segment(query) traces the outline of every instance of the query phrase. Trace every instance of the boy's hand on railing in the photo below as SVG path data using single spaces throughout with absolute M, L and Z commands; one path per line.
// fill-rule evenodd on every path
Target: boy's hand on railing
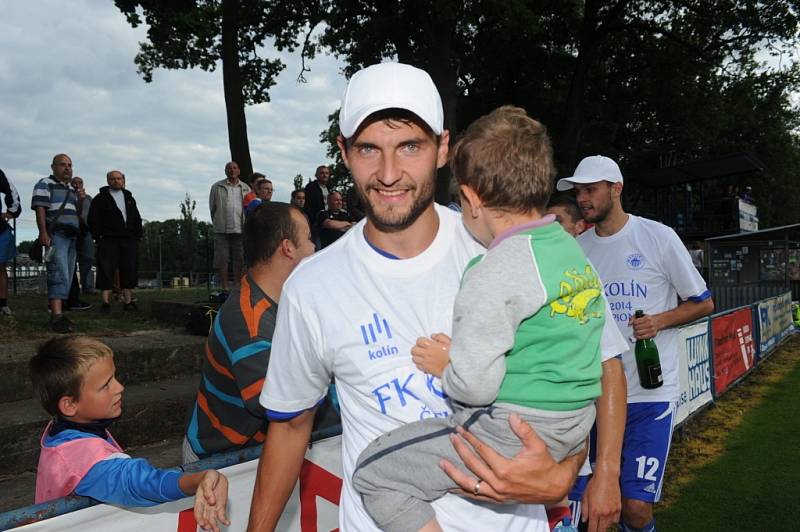
M 228 495 L 228 480 L 224 475 L 215 470 L 208 470 L 204 474 L 195 494 L 194 514 L 196 522 L 201 529 L 219 532 L 219 522 L 227 526 L 231 523 L 225 515 Z

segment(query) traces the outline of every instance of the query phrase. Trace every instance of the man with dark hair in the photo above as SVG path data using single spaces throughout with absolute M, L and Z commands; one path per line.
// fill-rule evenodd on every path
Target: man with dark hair
M 77 206 L 80 228 L 76 243 L 77 264 L 78 268 L 73 275 L 69 296 L 66 305 L 67 310 L 88 310 L 93 306 L 80 300 L 81 288 L 84 294 L 91 293 L 93 284 L 91 273 L 94 260 L 94 243 L 87 224 L 88 214 L 92 198 L 85 190 L 82 177 L 74 176 L 70 183 L 77 196 Z M 78 274 L 80 272 L 80 280 Z
M 215 236 L 213 265 L 219 272 L 221 286 L 222 290 L 228 290 L 229 286 L 228 268 L 232 261 L 234 279 L 233 284 L 238 284 L 241 273 L 243 259 L 242 252 L 242 233 L 245 216 L 243 202 L 247 194 L 251 192 L 250 186 L 239 179 L 240 171 L 238 164 L 231 160 L 225 166 L 226 179 L 215 182 L 211 188 L 209 199 L 209 205 Z
M 243 239 L 245 260 L 247 269 L 239 288 L 235 288 L 220 309 L 207 341 L 201 383 L 188 425 L 183 447 L 183 462 L 188 463 L 211 454 L 260 444 L 264 439 L 267 427 L 267 417 L 258 400 L 269 360 L 272 337 L 283 283 L 298 263 L 314 252 L 309 226 L 303 212 L 285 203 L 271 202 L 257 207 L 245 222 Z
M 50 329 L 58 333 L 69 333 L 75 331 L 75 324 L 63 315 L 63 300 L 67 300 L 76 264 L 76 241 L 79 230 L 79 219 L 77 209 L 77 197 L 70 185 L 72 174 L 72 160 L 67 154 L 56 154 L 51 165 L 52 174 L 39 180 L 34 187 L 32 196 L 31 207 L 36 213 L 36 221 L 39 232 L 37 244 L 46 247 L 44 255 L 47 272 L 48 297 L 51 314 Z
M 16 255 L 16 251 L 14 233 L 8 221 L 19 216 L 21 209 L 20 199 L 14 186 L 1 169 L 0 171 L 0 193 L 4 198 L 4 202 L 0 204 L 0 317 L 13 315 L 7 303 L 8 291 L 8 279 L 6 271 L 6 263 L 12 260 Z
M 243 206 L 245 210 L 245 215 L 249 216 L 257 207 L 263 203 L 271 201 L 273 193 L 273 186 L 271 181 L 262 173 L 254 172 L 251 176 L 251 191 L 245 195 L 243 202 Z
M 328 208 L 318 213 L 315 223 L 320 236 L 321 247 L 324 248 L 336 241 L 339 238 L 352 226 L 354 222 L 349 214 L 343 207 L 343 200 L 340 192 L 331 192 L 327 198 Z
M 451 329 L 452 306 L 463 268 L 482 248 L 469 236 L 458 214 L 433 202 L 436 171 L 447 163 L 449 132 L 444 129 L 441 98 L 429 74 L 414 67 L 392 62 L 366 67 L 352 76 L 343 100 L 337 144 L 365 203 L 367 216 L 330 247 L 299 266 L 284 287 L 273 343 L 274 348 L 260 400 L 272 422 L 260 459 L 250 513 L 249 530 L 274 530 L 297 479 L 312 429 L 315 409 L 327 392 L 331 376 L 336 378 L 342 417 L 343 486 L 339 516 L 341 530 L 376 531 L 376 527 L 351 483 L 356 457 L 377 435 L 426 416 L 448 416 L 451 410 L 439 380 L 415 368 L 409 352 L 418 337 Z M 433 503 L 442 528 L 544 532 L 548 529 L 543 507 L 535 505 L 481 506 L 451 494 Z M 530 446 L 543 444 L 532 432 L 525 437 L 523 457 L 511 464 L 515 471 L 526 471 L 525 481 L 547 475 L 547 487 L 541 491 L 542 500 L 554 500 L 564 495 L 575 477 L 581 457 L 557 465 L 546 452 L 530 452 Z M 497 495 L 472 477 L 470 492 L 483 497 Z M 526 459 L 536 454 L 536 466 Z
M 304 211 L 305 204 L 306 200 L 305 191 L 303 190 L 293 190 L 291 193 L 291 197 L 290 204 Z
M 308 183 L 304 188 L 306 202 L 304 210 L 310 221 L 315 221 L 319 212 L 323 211 L 326 207 L 327 203 L 327 197 L 329 193 L 328 184 L 331 175 L 330 168 L 325 165 L 321 165 L 316 168 L 315 174 L 316 180 Z M 321 248 L 320 236 L 316 227 L 312 225 L 312 231 L 317 249 Z
M 655 221 L 626 213 L 622 207 L 623 176 L 617 163 L 608 157 L 597 155 L 582 159 L 573 175 L 559 180 L 557 186 L 560 191 L 573 190 L 585 221 L 596 224 L 580 236 L 578 241 L 600 274 L 614 318 L 623 336 L 631 340 L 655 338 L 660 357 L 660 366 L 655 376 L 661 384 L 655 387 L 640 382 L 633 348 L 623 355 L 623 364 L 627 379 L 627 412 L 620 466 L 620 480 L 622 501 L 621 530 L 651 532 L 656 530 L 652 506 L 659 501 L 669 452 L 679 396 L 677 327 L 710 314 L 715 306 L 704 280 L 692 264 L 689 254 L 674 230 Z M 644 316 L 635 317 L 636 310 L 644 310 Z
M 557 193 L 552 195 L 547 205 L 547 214 L 553 214 L 564 229 L 575 238 L 585 230 L 586 224 L 582 217 L 580 209 L 573 195 L 562 193 Z
M 92 200 L 88 215 L 89 228 L 97 243 L 96 251 L 97 261 L 97 286 L 102 292 L 101 313 L 110 313 L 110 299 L 115 271 L 119 270 L 121 287 L 123 296 L 124 310 L 135 311 L 139 309 L 132 299 L 131 289 L 136 287 L 138 279 L 138 243 L 143 233 L 142 220 L 135 200 L 130 191 L 125 188 L 125 175 L 116 169 L 107 173 L 108 186 L 102 187 L 96 197 Z

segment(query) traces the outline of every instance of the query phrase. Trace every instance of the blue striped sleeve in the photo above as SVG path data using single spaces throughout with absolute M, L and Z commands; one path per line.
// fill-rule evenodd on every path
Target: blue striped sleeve
M 178 483 L 182 473 L 177 471 L 157 469 L 144 459 L 134 459 L 126 457 L 105 459 L 95 464 L 83 478 L 74 490 L 76 494 L 89 497 L 105 503 L 137 507 L 146 507 L 181 499 L 188 496 L 180 488 Z
M 325 401 L 325 396 L 313 406 L 307 409 L 302 410 L 294 412 L 282 412 L 266 409 L 266 416 L 269 420 L 278 421 L 287 421 L 292 419 L 298 416 L 304 412 L 318 407 Z
M 31 204 L 31 208 L 35 210 L 38 207 L 42 207 L 49 209 L 51 201 L 50 190 L 46 181 L 45 180 L 41 180 L 34 186 Z
M 698 295 L 689 297 L 688 301 L 696 302 L 698 303 L 708 299 L 711 298 L 711 294 L 710 290 L 705 290 L 704 292 Z

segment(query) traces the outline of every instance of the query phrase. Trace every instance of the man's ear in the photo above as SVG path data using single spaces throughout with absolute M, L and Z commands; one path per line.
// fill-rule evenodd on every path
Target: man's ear
M 347 154 L 346 139 L 342 135 L 338 135 L 336 141 L 342 157 L 343 162 L 349 171 L 350 168 Z
M 450 137 L 449 130 L 444 129 L 440 136 L 439 141 L 439 145 L 437 149 L 437 168 L 441 168 L 447 163 L 449 151 L 449 141 Z
M 623 187 L 623 183 L 619 182 L 613 182 L 615 183 L 611 183 L 611 185 L 612 193 L 613 197 L 617 198 L 621 197 Z
M 77 401 L 73 397 L 69 396 L 62 396 L 57 403 L 58 409 L 62 416 L 67 417 L 73 417 L 77 412 Z
M 296 247 L 293 242 L 289 239 L 283 239 L 280 244 L 279 249 L 280 253 L 288 259 L 293 260 L 296 254 Z
M 462 201 L 461 203 L 463 212 L 473 217 L 477 217 L 478 213 L 482 207 L 482 203 L 476 192 L 468 185 L 460 185 L 459 189 L 461 194 Z

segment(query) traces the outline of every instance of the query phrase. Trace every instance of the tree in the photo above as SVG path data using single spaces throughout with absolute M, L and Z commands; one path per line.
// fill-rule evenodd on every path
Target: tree
M 347 74 L 387 57 L 411 63 L 430 71 L 444 99 L 446 123 L 453 136 L 477 117 L 502 104 L 518 104 L 550 127 L 560 174 L 567 175 L 582 156 L 600 152 L 618 158 L 624 170 L 650 168 L 728 153 L 732 150 L 756 150 L 763 160 L 774 160 L 776 148 L 782 150 L 781 165 L 794 169 L 798 110 L 788 96 L 800 88 L 791 64 L 798 41 L 798 8 L 796 2 L 766 2 L 754 0 L 598 0 L 574 1 L 477 0 L 465 2 L 364 3 L 350 0 L 329 4 L 321 43 L 347 62 Z M 785 59 L 779 68 L 755 60 L 765 51 Z M 330 120 L 331 128 L 322 134 L 331 155 L 338 127 Z M 783 140 L 767 145 L 755 131 L 768 131 Z M 779 167 L 775 178 L 791 187 L 790 174 Z M 745 132 L 728 126 L 744 121 L 756 129 Z
M 30 240 L 28 241 L 20 241 L 17 246 L 18 253 L 23 254 L 28 254 L 31 248 L 35 245 L 38 240 Z
M 168 2 L 157 0 L 115 0 L 116 5 L 134 28 L 144 23 L 148 25 L 148 42 L 140 43 L 140 50 L 135 59 L 140 74 L 146 82 L 151 82 L 155 68 L 182 69 L 198 67 L 207 71 L 214 71 L 221 63 L 223 71 L 223 84 L 226 106 L 228 133 L 231 158 L 239 164 L 242 176 L 250 176 L 253 170 L 250 154 L 244 105 L 269 102 L 269 90 L 275 83 L 275 78 L 285 66 L 279 59 L 264 58 L 259 55 L 266 42 L 271 42 L 278 51 L 296 49 L 308 21 L 315 20 L 316 1 L 304 0 L 271 3 L 264 0 L 179 0 Z

